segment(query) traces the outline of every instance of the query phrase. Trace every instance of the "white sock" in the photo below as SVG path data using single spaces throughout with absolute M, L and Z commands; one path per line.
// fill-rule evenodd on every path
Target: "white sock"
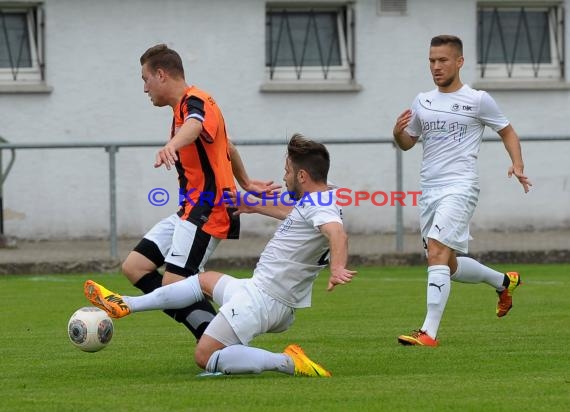
M 425 332 L 432 338 L 436 338 L 440 322 L 449 296 L 451 284 L 450 277 L 450 270 L 448 266 L 444 265 L 433 265 L 428 267 L 427 305 L 427 313 L 421 330 Z
M 503 284 L 505 275 L 490 268 L 469 257 L 457 257 L 457 270 L 451 277 L 452 280 L 464 283 L 486 283 L 492 286 L 499 291 L 505 290 Z
M 294 374 L 294 363 L 290 357 L 282 353 L 274 353 L 258 348 L 241 345 L 232 345 L 217 351 L 212 354 L 206 366 L 206 371 L 211 372 L 220 372 L 231 375 L 238 374 L 258 374 L 264 371 L 275 371 L 292 375 Z
M 161 309 L 176 309 L 183 308 L 204 299 L 204 296 L 200 287 L 198 274 L 182 280 L 156 289 L 151 293 L 135 297 L 123 296 L 123 300 L 128 306 L 131 312 L 137 312 Z

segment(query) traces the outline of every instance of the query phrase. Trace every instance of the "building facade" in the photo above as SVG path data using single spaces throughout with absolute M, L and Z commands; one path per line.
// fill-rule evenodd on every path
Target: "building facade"
M 352 141 L 390 138 L 396 117 L 410 105 L 417 92 L 433 89 L 428 62 L 429 41 L 435 34 L 456 34 L 464 40 L 463 83 L 489 91 L 522 137 L 570 136 L 570 82 L 565 56 L 569 54 L 570 37 L 567 23 L 570 0 L 551 1 L 403 0 L 306 1 L 202 0 L 42 0 L 0 0 L 0 136 L 14 144 L 33 143 L 161 142 L 169 138 L 171 108 L 155 108 L 144 93 L 138 57 L 149 47 L 164 42 L 182 54 L 188 81 L 212 93 L 222 110 L 234 141 L 270 141 L 276 145 L 240 147 L 250 176 L 281 181 L 285 144 L 291 133 L 300 132 L 315 139 Z M 90 237 L 106 237 L 109 232 L 109 155 L 102 149 L 75 149 L 18 149 L 13 167 L 3 185 L 4 234 L 31 239 Z M 499 230 L 570 228 L 570 168 L 567 163 L 570 141 L 554 142 L 523 142 L 526 171 L 536 187 L 525 196 L 517 183 L 506 178 L 510 159 L 500 142 L 484 143 L 480 153 L 481 199 L 473 223 L 476 228 Z M 158 219 L 176 211 L 177 191 L 175 172 L 152 168 L 156 148 L 121 148 L 116 156 L 118 235 L 139 237 Z M 388 193 L 396 190 L 396 150 L 390 143 L 330 145 L 332 157 L 331 181 L 349 190 Z M 349 232 L 395 231 L 395 206 L 352 201 L 345 214 Z M 418 191 L 421 151 L 419 147 L 403 154 L 403 190 Z M 268 234 L 276 224 L 262 217 L 244 216 L 242 229 L 247 233 Z M 418 212 L 409 196 L 403 209 L 405 229 L 418 229 Z M 172 197 L 163 207 L 151 205 L 148 195 L 153 188 L 164 188 Z M 3 150 L 3 166 L 10 161 L 10 152 Z

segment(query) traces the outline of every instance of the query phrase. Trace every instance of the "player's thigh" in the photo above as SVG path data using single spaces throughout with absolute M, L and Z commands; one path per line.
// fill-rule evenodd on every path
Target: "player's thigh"
M 167 272 L 175 274 L 180 276 L 187 277 L 203 271 L 205 264 L 220 242 L 220 239 L 212 236 L 190 222 L 179 219 L 172 234 L 171 247 L 165 258 Z
M 469 231 L 469 225 L 477 204 L 478 198 L 478 191 L 468 190 L 463 191 L 453 192 L 443 197 L 438 203 L 433 214 L 433 220 L 431 225 L 427 230 L 427 238 L 435 239 L 445 245 L 452 249 L 462 253 L 467 253 L 468 249 L 468 244 L 470 236 Z
M 151 251 L 144 249 L 145 245 L 142 243 L 150 242 L 155 245 L 162 258 L 162 262 L 164 263 L 164 259 L 167 255 L 171 247 L 173 235 L 178 222 L 180 219 L 176 214 L 172 214 L 156 223 L 144 236 L 142 241 L 134 249 L 154 261 L 158 258 L 154 256 L 148 256 Z
M 163 265 L 165 257 L 170 247 L 172 237 L 178 216 L 175 214 L 163 219 L 154 225 L 134 248 L 122 265 L 122 271 L 129 280 L 134 284 L 143 276 L 148 273 Z
M 222 314 L 218 314 L 210 323 L 204 332 L 204 336 L 210 337 L 205 342 L 199 341 L 197 348 L 202 352 L 202 356 L 208 355 L 208 357 L 216 350 L 220 349 L 220 346 L 230 346 L 242 343 L 227 320 Z
M 233 296 L 241 290 L 247 283 L 251 281 L 250 279 L 242 279 L 234 278 L 233 276 L 216 272 L 207 271 L 199 274 L 201 288 L 204 293 L 211 297 L 218 306 L 222 306 L 226 303 L 230 301 Z
M 293 309 L 272 298 L 261 291 L 250 281 L 242 285 L 242 287 L 233 295 L 229 301 L 220 307 L 219 312 L 225 317 L 242 344 L 248 345 L 251 340 L 261 334 L 269 332 L 281 332 L 289 328 L 294 319 L 294 313 Z
M 289 329 L 293 323 L 295 319 L 295 309 L 291 307 L 284 305 L 280 302 L 274 299 L 269 299 L 266 303 L 267 308 L 268 312 L 269 324 L 268 333 L 278 333 L 283 332 Z
M 420 229 L 422 237 L 424 240 L 424 247 L 427 247 L 425 243 L 427 240 L 427 235 L 433 223 L 433 220 L 439 199 L 436 191 L 427 189 L 423 189 L 420 197 L 418 203 L 420 214 L 419 218 L 420 222 Z

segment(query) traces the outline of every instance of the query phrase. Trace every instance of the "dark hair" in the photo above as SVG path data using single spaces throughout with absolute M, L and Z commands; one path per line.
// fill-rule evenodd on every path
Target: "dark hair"
M 146 50 L 140 58 L 141 66 L 147 64 L 152 73 L 155 73 L 159 68 L 170 74 L 172 77 L 179 78 L 184 78 L 184 71 L 181 57 L 177 52 L 171 49 L 165 44 L 158 44 Z
M 452 35 L 439 35 L 432 38 L 430 46 L 435 47 L 445 45 L 451 45 L 455 47 L 458 51 L 460 56 L 464 55 L 463 54 L 463 46 L 462 41 L 459 37 Z
M 314 181 L 320 183 L 326 183 L 330 164 L 330 157 L 327 148 L 322 144 L 305 138 L 302 134 L 296 133 L 291 138 L 287 147 L 287 155 L 293 167 L 294 171 L 305 170 Z

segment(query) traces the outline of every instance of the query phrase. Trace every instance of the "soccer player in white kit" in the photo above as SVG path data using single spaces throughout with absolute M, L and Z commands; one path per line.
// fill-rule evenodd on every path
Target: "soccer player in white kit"
M 263 333 L 286 331 L 293 322 L 295 309 L 311 306 L 312 286 L 319 272 L 330 262 L 330 276 L 327 290 L 332 291 L 335 286 L 350 282 L 356 272 L 346 269 L 348 250 L 348 238 L 343 228 L 341 209 L 332 190 L 326 185 L 330 161 L 329 154 L 325 146 L 295 134 L 288 144 L 284 180 L 290 194 L 296 201 L 294 207 L 266 199 L 237 206 L 240 213 L 256 212 L 281 219 L 282 223 L 263 251 L 251 279 L 239 279 L 217 272 L 204 272 L 138 297 L 121 296 L 90 280 L 85 283 L 85 294 L 92 303 L 117 318 L 136 312 L 159 309 L 174 309 L 187 306 L 208 296 L 221 306 L 219 312 L 206 329 L 195 350 L 195 360 L 198 366 L 205 369 L 205 375 L 259 373 L 263 371 L 276 371 L 292 375 L 313 376 L 331 376 L 330 372 L 309 358 L 298 345 L 288 345 L 282 354 L 247 346 L 253 338 Z
M 456 257 L 457 252 L 464 254 L 468 253 L 469 224 L 478 201 L 479 185 L 477 159 L 485 125 L 499 134 L 512 161 L 508 171 L 508 177 L 514 175 L 527 193 L 531 184 L 523 172 L 524 168 L 519 138 L 491 96 L 486 92 L 473 89 L 461 82 L 459 72 L 464 62 L 462 41 L 457 36 L 441 35 L 431 39 L 429 59 L 432 76 L 437 88 L 428 92 L 418 94 L 413 103 L 412 108 L 405 111 L 398 117 L 393 132 L 396 143 L 403 150 L 411 150 L 421 135 L 423 146 L 423 158 L 420 176 L 422 192 L 419 202 L 421 231 L 428 262 L 427 313 L 422 327 L 408 335 L 399 335 L 398 340 L 402 345 L 438 346 L 437 333 L 450 292 L 451 280 L 466 283 L 486 283 L 495 288 L 499 296 L 496 313 L 499 318 L 505 316 L 512 307 L 512 294 L 521 281 L 517 272 L 500 273 L 468 257 Z

